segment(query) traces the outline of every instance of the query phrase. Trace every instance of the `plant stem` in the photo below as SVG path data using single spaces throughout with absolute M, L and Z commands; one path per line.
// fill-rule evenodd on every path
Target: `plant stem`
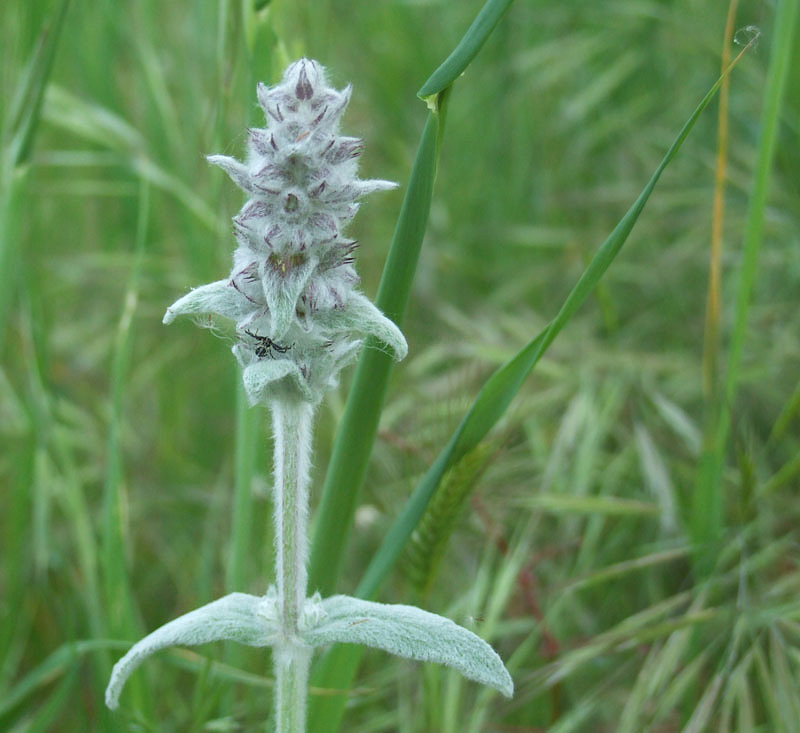
M 278 733 L 304 733 L 305 727 L 307 686 L 311 652 L 300 640 L 298 632 L 307 586 L 308 532 L 308 492 L 313 408 L 309 403 L 275 400 L 270 406 L 272 412 L 274 440 L 274 508 L 276 552 L 277 597 L 282 640 L 274 649 L 276 683 L 276 716 Z

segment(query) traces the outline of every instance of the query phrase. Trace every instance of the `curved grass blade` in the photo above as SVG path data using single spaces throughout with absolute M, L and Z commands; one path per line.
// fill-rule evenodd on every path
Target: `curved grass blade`
M 67 642 L 53 652 L 15 684 L 4 696 L 0 704 L 0 726 L 9 724 L 11 717 L 26 700 L 39 693 L 56 679 L 66 675 L 82 662 L 84 656 L 100 651 L 125 649 L 130 645 L 123 641 L 100 639 Z
M 527 377 L 560 332 L 592 292 L 618 254 L 627 239 L 661 175 L 678 151 L 699 117 L 716 93 L 724 79 L 749 46 L 747 46 L 714 84 L 685 124 L 640 195 L 600 248 L 551 323 L 516 355 L 491 376 L 446 446 L 420 483 L 405 507 L 400 517 L 396 520 L 369 566 L 357 590 L 357 596 L 368 598 L 375 594 L 422 517 L 445 472 L 476 446 L 502 416 Z
M 22 217 L 27 208 L 24 204 L 28 189 L 28 164 L 41 116 L 42 102 L 49 80 L 70 0 L 63 0 L 51 21 L 41 31 L 37 47 L 7 111 L 3 126 L 2 149 L 0 156 L 0 279 L 0 346 L 3 342 L 6 320 L 13 296 L 16 291 L 15 266 L 17 255 L 17 240 Z
M 426 101 L 448 88 L 466 69 L 478 53 L 489 36 L 514 0 L 488 0 L 485 4 L 457 46 L 444 62 L 440 65 L 423 85 L 417 93 L 419 97 Z
M 601 247 L 551 323 L 514 357 L 491 376 L 446 446 L 423 478 L 368 567 L 354 595 L 363 598 L 374 597 L 413 533 L 446 471 L 477 445 L 500 418 L 533 368 L 559 333 L 594 289 L 623 246 L 663 171 L 675 156 L 700 116 L 718 90 L 724 79 L 749 48 L 749 43 L 727 68 L 707 93 L 685 124 L 640 195 Z M 323 659 L 315 672 L 314 680 L 315 686 L 346 690 L 354 678 L 363 650 L 356 647 L 341 646 L 334 649 Z M 338 730 L 344 711 L 345 695 L 318 698 L 312 707 L 312 721 L 325 721 L 326 730 Z
M 309 571 L 309 586 L 327 596 L 334 592 L 344 552 L 367 468 L 389 379 L 394 363 L 393 357 L 382 350 L 371 336 L 358 365 L 343 418 L 334 447 L 315 524 Z M 444 110 L 430 112 L 424 129 L 376 299 L 376 306 L 398 325 L 402 324 L 428 219 L 441 142 Z
M 12 103 L 6 125 L 5 138 L 6 154 L 10 156 L 11 167 L 23 166 L 28 162 L 40 119 L 43 99 L 52 68 L 59 39 L 64 23 L 70 0 L 63 0 L 52 22 L 42 29 L 38 45 L 22 82 Z
M 61 714 L 63 709 L 74 702 L 74 689 L 80 679 L 79 670 L 72 670 L 60 683 L 45 703 L 37 707 L 36 714 L 29 720 L 23 722 L 25 733 L 46 733 L 53 730 L 54 720 Z

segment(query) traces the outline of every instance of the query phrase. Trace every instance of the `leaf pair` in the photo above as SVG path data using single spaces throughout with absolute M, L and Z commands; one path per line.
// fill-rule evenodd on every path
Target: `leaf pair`
M 360 644 L 381 649 L 406 658 L 440 663 L 454 668 L 468 678 L 493 687 L 510 698 L 513 692 L 513 683 L 499 656 L 484 640 L 448 619 L 411 606 L 383 604 L 339 595 L 322 600 L 317 596 L 307 600 L 299 631 L 301 641 L 311 648 L 338 643 Z M 229 640 L 256 647 L 280 646 L 282 642 L 275 594 L 260 597 L 242 593 L 232 593 L 173 620 L 139 641 L 115 664 L 105 697 L 108 708 L 116 709 L 123 686 L 134 670 L 149 656 L 162 649 L 176 645 L 198 645 L 214 641 Z

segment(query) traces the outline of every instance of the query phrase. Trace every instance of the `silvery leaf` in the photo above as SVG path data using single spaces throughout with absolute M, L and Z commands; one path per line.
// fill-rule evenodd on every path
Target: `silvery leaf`
M 407 355 L 408 349 L 406 340 L 399 328 L 388 318 L 365 296 L 355 291 L 348 296 L 346 307 L 342 310 L 329 315 L 329 328 L 348 329 L 360 335 L 371 335 L 391 349 L 396 360 L 401 360 Z
M 490 645 L 473 633 L 445 618 L 411 606 L 382 604 L 340 595 L 327 598 L 321 603 L 327 617 L 317 626 L 302 633 L 305 643 L 317 646 L 339 642 L 360 644 L 381 649 L 400 656 L 422 661 L 437 662 L 454 668 L 466 677 L 495 688 L 508 697 L 513 696 L 513 682 L 501 659 Z
M 235 320 L 239 319 L 242 315 L 253 308 L 248 308 L 248 301 L 232 287 L 229 280 L 221 280 L 192 289 L 168 308 L 162 322 L 169 325 L 178 315 L 191 314 L 191 315 L 213 313 Z
M 230 640 L 251 646 L 262 647 L 273 643 L 278 630 L 274 613 L 270 613 L 269 605 L 273 600 L 242 593 L 232 593 L 175 619 L 156 630 L 135 644 L 114 666 L 105 696 L 107 707 L 116 710 L 122 688 L 131 674 L 147 657 L 164 648 L 176 645 L 192 646 L 220 640 Z
M 295 319 L 298 299 L 307 285 L 316 267 L 316 259 L 310 257 L 307 262 L 293 270 L 283 273 L 273 272 L 268 264 L 262 278 L 264 293 L 272 319 L 270 338 L 279 341 L 283 338 Z
M 303 398 L 314 403 L 314 396 L 310 391 L 306 381 L 303 377 L 298 366 L 288 358 L 280 359 L 265 359 L 250 364 L 243 370 L 243 380 L 246 393 L 251 404 L 256 405 L 266 400 L 274 390 L 275 383 L 287 377 L 293 377 L 292 384 Z
M 246 166 L 237 160 L 228 156 L 218 155 L 210 155 L 206 158 L 209 162 L 222 168 L 230 177 L 236 185 L 246 192 L 253 193 L 254 189 L 252 183 L 252 179 Z
M 374 192 L 392 190 L 398 187 L 398 183 L 385 180 L 371 179 L 367 180 L 357 180 L 353 185 L 357 197 L 368 195 Z

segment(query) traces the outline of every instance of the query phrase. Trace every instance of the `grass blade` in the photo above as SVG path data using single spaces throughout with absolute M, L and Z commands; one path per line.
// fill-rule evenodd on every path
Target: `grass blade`
M 690 530 L 693 542 L 700 548 L 720 537 L 723 525 L 725 508 L 722 490 L 722 474 L 730 428 L 730 411 L 737 392 L 740 366 L 747 329 L 747 321 L 753 294 L 763 233 L 768 191 L 777 139 L 778 126 L 790 65 L 793 37 L 798 19 L 798 0 L 783 0 L 779 5 L 775 16 L 774 29 L 775 42 L 768 71 L 764 99 L 764 108 L 755 177 L 750 199 L 742 262 L 737 294 L 736 313 L 727 362 L 728 367 L 724 391 L 717 409 L 713 411 L 706 434 L 704 451 L 701 457 L 690 520 Z M 710 571 L 711 563 L 698 556 L 698 572 L 703 573 Z
M 134 259 L 122 305 L 122 310 L 117 329 L 111 367 L 110 419 L 108 429 L 107 460 L 103 500 L 102 553 L 101 565 L 105 595 L 105 607 L 108 621 L 106 632 L 117 638 L 135 638 L 141 634 L 142 625 L 132 589 L 127 559 L 124 507 L 126 503 L 125 462 L 122 445 L 122 436 L 124 428 L 125 400 L 133 343 L 133 328 L 141 282 L 150 213 L 150 197 L 149 184 L 143 179 L 140 183 L 139 206 L 136 231 Z M 133 693 L 141 709 L 149 713 L 152 709 L 140 679 L 135 684 Z
M 356 372 L 348 401 L 334 447 L 315 524 L 309 572 L 310 587 L 317 589 L 325 596 L 334 592 L 350 530 L 366 472 L 393 363 L 392 357 L 382 351 L 372 340 L 368 340 Z M 433 110 L 429 115 L 418 150 L 376 300 L 377 306 L 397 324 L 402 324 L 428 218 L 439 153 L 444 114 Z
M 721 87 L 718 120 L 717 136 L 718 140 L 711 241 L 711 248 L 703 359 L 704 390 L 709 399 L 713 399 L 718 374 L 719 336 L 721 301 L 721 266 L 725 201 L 725 187 L 727 166 L 728 146 L 729 83 L 727 79 Z M 726 67 L 730 61 L 730 53 L 738 4 L 738 0 L 730 1 L 723 41 L 722 58 L 722 69 Z
M 258 422 L 259 413 L 251 409 L 239 378 L 237 384 L 235 462 L 233 503 L 231 522 L 231 535 L 229 552 L 227 560 L 225 586 L 228 593 L 247 587 L 246 564 L 251 551 L 252 525 L 253 507 L 254 503 L 252 489 L 255 470 L 255 459 L 259 437 Z
M 24 165 L 28 162 L 41 116 L 42 103 L 52 68 L 59 39 L 64 23 L 70 0 L 63 0 L 52 22 L 43 28 L 40 34 L 39 43 L 23 80 L 12 103 L 5 133 L 6 154 L 10 157 L 10 168 Z
M 560 332 L 589 296 L 618 254 L 628 237 L 662 173 L 675 156 L 702 112 L 707 106 L 732 68 L 737 62 L 748 46 L 723 73 L 708 92 L 687 121 L 640 195 L 600 248 L 552 322 L 513 358 L 497 370 L 489 379 L 448 443 L 420 483 L 374 557 L 358 587 L 357 594 L 367 599 L 376 593 L 422 517 L 445 472 L 478 444 L 502 416 L 527 377 Z
M 500 20 L 511 5 L 514 0 L 488 0 L 458 45 L 447 58 L 434 72 L 419 90 L 418 96 L 425 100 L 445 90 L 463 73 L 479 51 Z
M 41 116 L 42 100 L 47 87 L 61 33 L 69 4 L 69 0 L 63 0 L 52 22 L 42 29 L 37 47 L 12 101 L 4 125 L 2 144 L 3 152 L 0 162 L 0 276 L 4 276 L 0 293 L 0 346 L 3 341 L 8 310 L 16 288 L 14 274 L 21 216 L 26 207 L 21 205 L 27 194 L 28 162 Z
M 54 680 L 70 672 L 82 659 L 85 655 L 100 651 L 126 649 L 129 643 L 113 640 L 96 639 L 65 643 L 24 676 L 4 697 L 0 704 L 0 723 L 8 723 L 13 712 L 27 699 L 39 692 Z
M 678 151 L 699 117 L 716 93 L 725 77 L 749 47 L 741 52 L 710 89 L 687 121 L 641 194 L 601 247 L 551 323 L 514 357 L 491 376 L 445 448 L 439 455 L 407 503 L 402 513 L 392 526 L 369 566 L 355 594 L 363 598 L 374 597 L 413 533 L 446 471 L 474 448 L 501 417 L 526 378 L 558 334 L 587 298 L 620 251 L 664 170 Z M 319 687 L 345 690 L 352 684 L 363 650 L 357 647 L 339 645 L 332 650 L 321 661 L 314 673 L 314 684 Z M 325 730 L 336 731 L 341 723 L 346 699 L 344 695 L 320 697 L 313 701 L 311 722 L 319 724 L 324 720 Z

